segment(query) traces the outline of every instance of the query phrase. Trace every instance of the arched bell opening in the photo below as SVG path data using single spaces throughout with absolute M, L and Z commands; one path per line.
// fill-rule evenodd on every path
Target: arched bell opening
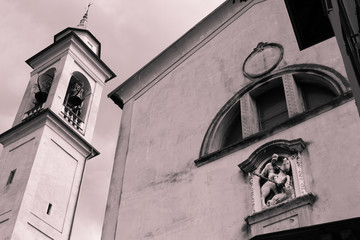
M 91 87 L 88 81 L 84 75 L 79 72 L 74 72 L 70 80 L 66 93 L 64 102 L 65 110 L 65 116 L 68 120 L 70 122 L 79 129 L 83 130 L 81 126 L 83 124 L 87 113 L 88 108 L 91 95 Z
M 32 116 L 43 108 L 45 102 L 46 102 L 52 85 L 56 70 L 55 68 L 50 68 L 52 69 L 49 69 L 45 72 L 39 75 L 36 80 L 32 87 L 33 88 L 30 99 L 31 99 L 28 105 L 27 109 L 31 109 L 24 113 L 24 120 Z
M 34 102 L 35 106 L 39 106 L 45 103 L 47 99 L 54 77 L 55 73 L 55 68 L 51 68 L 43 74 L 39 75 L 39 76 L 37 79 L 35 86 L 34 86 L 36 90 L 34 94 L 35 94 L 35 100 Z

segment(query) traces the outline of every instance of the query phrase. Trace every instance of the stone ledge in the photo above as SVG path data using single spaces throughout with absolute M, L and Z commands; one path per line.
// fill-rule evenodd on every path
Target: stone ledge
M 311 207 L 316 199 L 315 195 L 311 193 L 307 193 L 307 194 L 300 196 L 274 206 L 255 213 L 245 218 L 245 222 L 246 221 L 250 229 L 250 233 L 251 237 L 262 234 L 267 233 L 285 230 L 302 227 L 306 226 L 311 225 Z

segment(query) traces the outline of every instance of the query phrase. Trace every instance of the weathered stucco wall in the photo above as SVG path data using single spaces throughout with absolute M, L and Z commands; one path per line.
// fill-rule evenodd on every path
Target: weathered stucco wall
M 244 218 L 251 213 L 250 186 L 247 177 L 236 166 L 249 157 L 252 152 L 265 143 L 277 139 L 293 139 L 302 138 L 307 144 L 306 150 L 302 153 L 303 171 L 307 190 L 313 192 L 318 198 L 313 207 L 313 223 L 320 223 L 353 217 L 360 209 L 356 202 L 360 195 L 360 191 L 348 191 L 359 187 L 360 179 L 352 177 L 360 174 L 360 163 L 355 160 L 360 152 L 359 148 L 360 138 L 357 133 L 360 129 L 358 115 L 353 101 L 349 102 L 255 143 L 218 160 L 197 168 L 193 162 L 199 157 L 200 148 L 205 134 L 214 116 L 231 97 L 250 81 L 242 75 L 242 63 L 259 42 L 272 42 L 281 44 L 284 48 L 284 58 L 278 68 L 301 63 L 314 63 L 331 67 L 345 76 L 345 71 L 335 38 L 328 40 L 300 52 L 295 37 L 283 0 L 273 0 L 259 3 L 254 6 L 186 60 L 151 88 L 139 95 L 133 106 L 130 135 L 122 193 L 117 225 L 117 239 L 206 239 L 210 240 L 229 239 L 248 239 Z

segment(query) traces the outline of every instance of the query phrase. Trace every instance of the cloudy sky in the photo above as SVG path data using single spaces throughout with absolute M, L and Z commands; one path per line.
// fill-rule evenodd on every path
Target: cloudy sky
M 93 4 L 90 9 L 89 16 L 88 28 L 98 39 L 102 44 L 102 60 L 116 73 L 117 77 L 108 83 L 104 91 L 94 137 L 92 144 L 100 151 L 101 155 L 89 161 L 87 165 L 75 222 L 72 240 L 87 240 L 100 239 L 102 224 L 106 203 L 112 164 L 120 121 L 121 111 L 111 100 L 107 98 L 107 94 L 138 70 L 192 27 L 226 0 L 92 0 Z M 29 58 L 52 43 L 54 35 L 67 27 L 73 27 L 78 24 L 89 1 L 81 0 L 64 0 L 60 1 L 50 0 L 2 0 L 0 8 L 0 74 L 1 78 L 0 97 L 0 133 L 8 130 L 11 126 L 30 77 L 31 68 L 24 62 Z

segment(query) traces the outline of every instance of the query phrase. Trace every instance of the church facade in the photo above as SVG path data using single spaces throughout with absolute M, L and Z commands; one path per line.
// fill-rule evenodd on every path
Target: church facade
M 320 39 L 313 38 L 318 32 L 315 24 L 326 20 L 326 15 L 307 23 L 306 28 L 314 27 L 312 34 L 305 37 L 296 21 L 303 16 L 293 14 L 294 0 L 249 0 L 237 2 L 227 1 L 112 92 L 109 96 L 123 111 L 102 235 L 102 239 L 125 239 L 129 240 L 148 239 L 212 239 L 305 239 L 359 239 L 360 187 L 360 165 L 359 161 L 360 125 L 359 116 L 338 42 L 331 29 L 321 26 Z

